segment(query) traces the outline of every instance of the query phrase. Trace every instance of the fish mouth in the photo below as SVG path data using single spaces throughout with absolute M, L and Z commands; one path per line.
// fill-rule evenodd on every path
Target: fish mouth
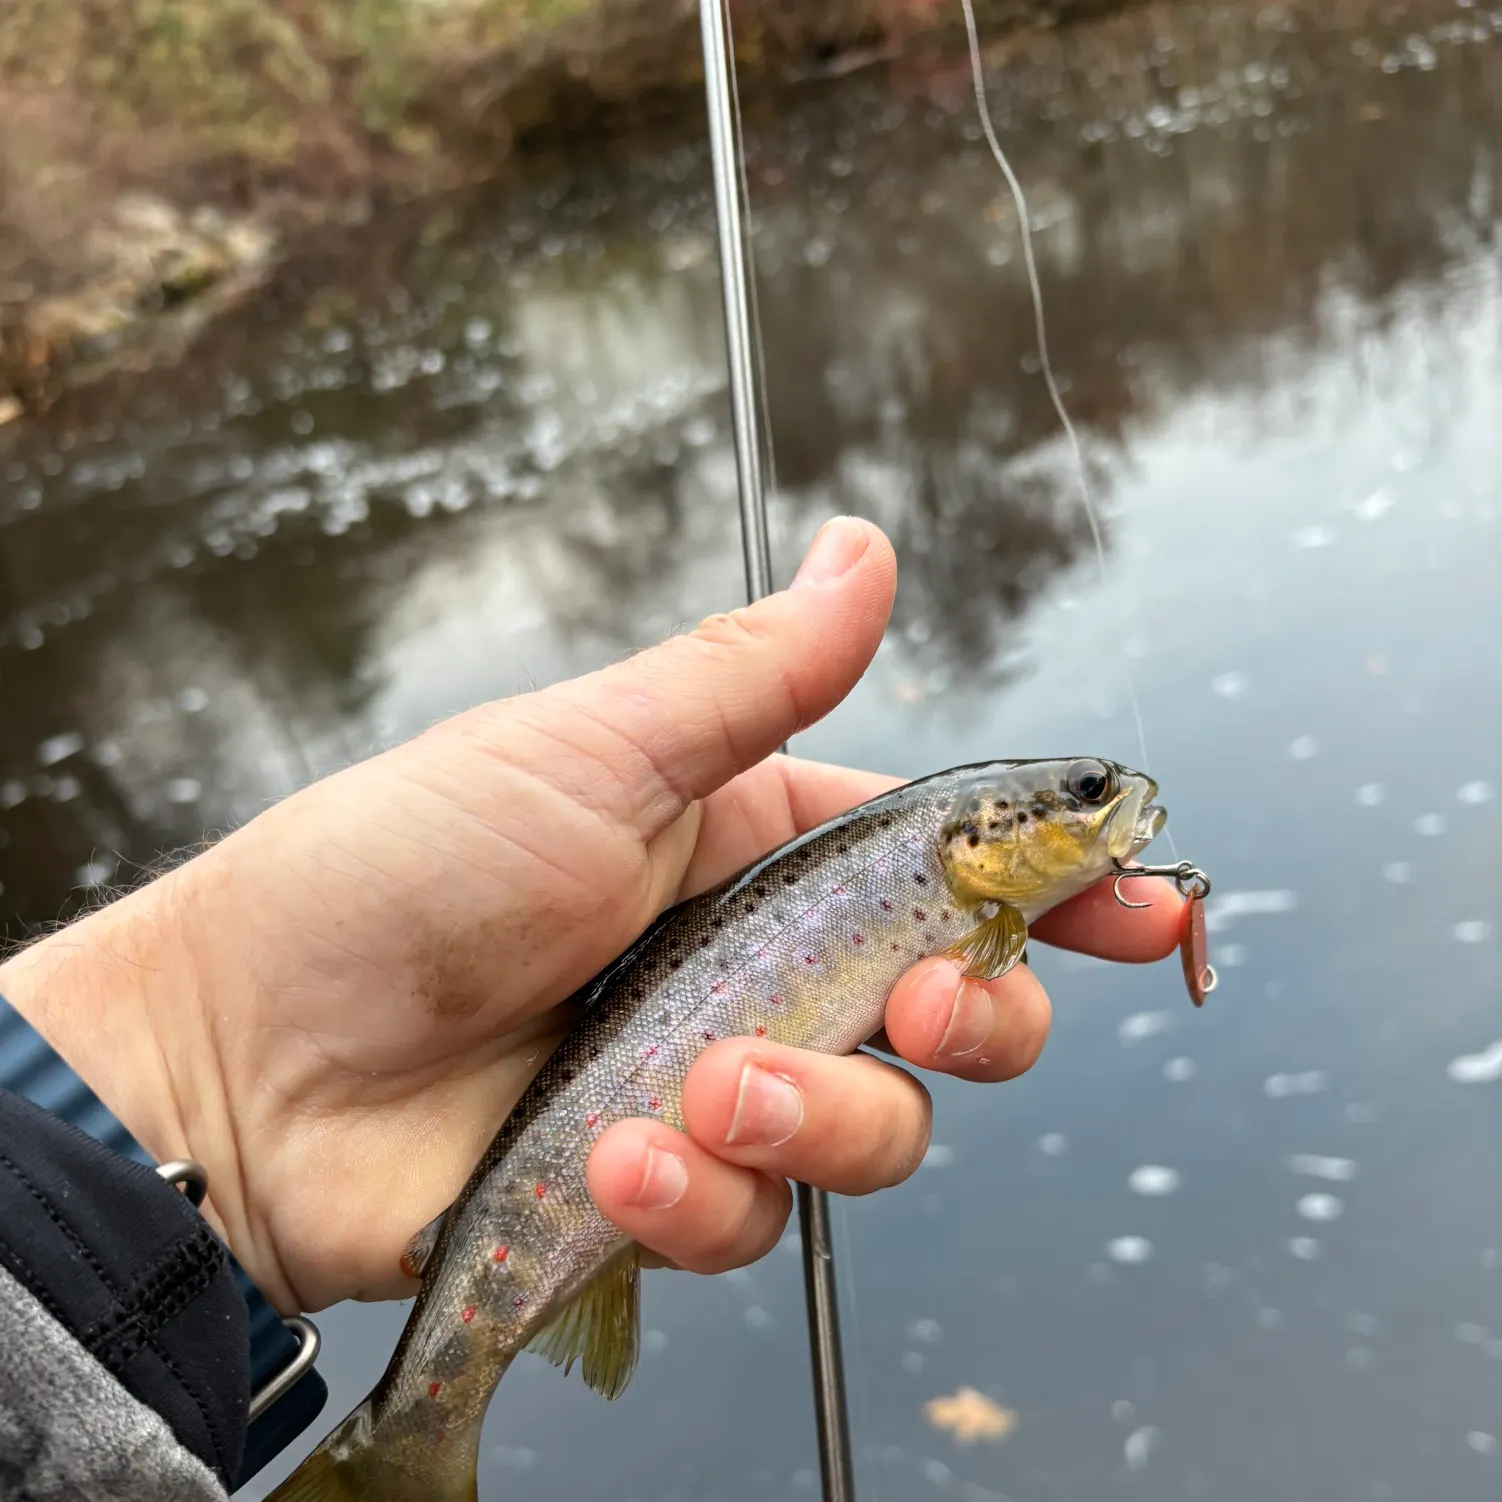
M 1111 817 L 1108 840 L 1113 857 L 1119 861 L 1133 858 L 1157 837 L 1167 821 L 1167 809 L 1154 801 L 1158 792 L 1157 782 L 1143 774 L 1133 774 L 1121 794 L 1119 802 Z

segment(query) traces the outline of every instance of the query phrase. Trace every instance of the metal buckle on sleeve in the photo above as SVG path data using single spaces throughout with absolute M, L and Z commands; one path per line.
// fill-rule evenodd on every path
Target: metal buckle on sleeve
M 254 1422 L 288 1392 L 315 1364 L 321 1345 L 321 1336 L 316 1326 L 302 1315 L 282 1319 L 282 1324 L 298 1340 L 298 1350 L 289 1363 L 251 1396 L 247 1420 Z M 183 1159 L 171 1161 L 157 1166 L 156 1173 L 169 1183 L 180 1186 L 195 1207 L 201 1206 L 207 1194 L 208 1180 L 206 1170 L 196 1161 Z

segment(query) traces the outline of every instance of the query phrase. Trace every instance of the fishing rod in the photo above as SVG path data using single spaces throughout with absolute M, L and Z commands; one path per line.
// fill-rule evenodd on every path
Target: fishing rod
M 699 0 L 730 391 L 747 596 L 753 603 L 773 590 L 761 448 L 763 425 L 752 264 L 743 211 L 740 168 L 743 161 L 734 64 L 725 0 Z M 837 1287 L 828 1193 L 800 1183 L 796 1188 L 824 1502 L 855 1502 L 849 1422 L 838 1319 Z

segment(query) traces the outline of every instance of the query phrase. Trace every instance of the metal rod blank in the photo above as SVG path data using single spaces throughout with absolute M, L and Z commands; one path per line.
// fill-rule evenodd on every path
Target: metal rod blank
M 740 141 L 734 99 L 734 63 L 723 0 L 699 0 L 728 361 L 747 593 L 753 603 L 773 590 L 760 439 L 761 431 L 754 324 L 751 306 L 751 264 L 739 188 Z M 855 1502 L 850 1437 L 838 1319 L 838 1305 L 828 1197 L 825 1192 L 799 1183 L 797 1191 L 824 1502 Z

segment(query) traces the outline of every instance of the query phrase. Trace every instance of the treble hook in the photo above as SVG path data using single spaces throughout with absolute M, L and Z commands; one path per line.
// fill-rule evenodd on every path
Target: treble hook
M 1114 858 L 1112 864 L 1115 874 L 1112 884 L 1113 895 L 1118 904 L 1129 909 L 1144 909 L 1152 904 L 1131 901 L 1121 892 L 1121 883 L 1129 878 L 1162 877 L 1172 880 L 1180 894 L 1186 901 L 1180 921 L 1180 950 L 1185 979 L 1192 1001 L 1199 1007 L 1218 982 L 1218 975 L 1206 959 L 1203 901 L 1212 888 L 1207 875 L 1187 860 L 1166 866 L 1126 866 Z
M 1202 900 L 1208 895 L 1212 884 L 1205 873 L 1186 860 L 1167 866 L 1126 866 L 1113 858 L 1112 865 L 1116 873 L 1112 886 L 1114 898 L 1121 906 L 1131 909 L 1143 909 L 1151 906 L 1150 902 L 1136 903 L 1123 896 L 1119 885 L 1126 879 L 1152 876 L 1170 878 L 1182 897 Z

